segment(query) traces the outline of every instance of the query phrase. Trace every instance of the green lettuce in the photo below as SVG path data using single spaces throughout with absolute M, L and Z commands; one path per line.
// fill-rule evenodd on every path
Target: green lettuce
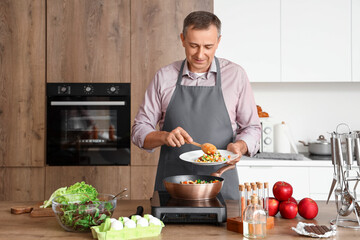
M 73 194 L 82 193 L 86 194 L 87 198 L 93 201 L 97 199 L 98 193 L 96 189 L 92 186 L 87 184 L 83 181 L 82 182 L 78 182 L 74 184 L 69 187 L 62 187 L 58 189 L 51 195 L 49 199 L 44 201 L 43 205 L 39 206 L 42 208 L 50 207 L 52 204 L 52 200 L 57 197 L 60 196 L 68 194 Z

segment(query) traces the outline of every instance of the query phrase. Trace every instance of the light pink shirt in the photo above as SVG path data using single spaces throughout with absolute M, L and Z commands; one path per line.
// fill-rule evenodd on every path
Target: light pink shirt
M 259 148 L 259 142 L 261 135 L 261 129 L 253 94 L 251 87 L 244 69 L 238 65 L 225 59 L 219 58 L 221 73 L 221 84 L 225 103 L 230 119 L 235 138 L 235 141 L 242 140 L 246 142 L 250 156 L 256 154 Z M 156 125 L 159 124 L 160 130 L 162 129 L 167 108 L 176 86 L 176 84 L 182 61 L 178 61 L 160 69 L 156 74 L 146 91 L 144 100 L 135 118 L 132 130 L 132 142 L 139 147 L 143 149 L 144 139 L 151 132 L 156 131 Z M 214 59 L 208 72 L 202 76 L 199 77 L 195 74 L 189 71 L 187 64 L 185 64 L 183 74 L 182 85 L 193 86 L 214 86 L 216 78 L 216 67 Z

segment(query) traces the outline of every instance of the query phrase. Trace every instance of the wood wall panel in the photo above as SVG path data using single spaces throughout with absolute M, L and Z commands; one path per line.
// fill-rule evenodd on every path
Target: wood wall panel
M 150 197 L 152 197 L 154 190 L 155 180 L 157 168 L 157 166 L 132 166 L 131 169 L 131 199 L 136 199 L 134 200 L 143 199 L 150 199 Z
M 44 197 L 45 172 L 45 168 L 41 167 L 31 168 L 19 168 L 21 167 L 11 168 L 7 167 L 5 168 L 1 167 L 0 170 L 0 201 L 43 201 Z
M 45 114 L 45 1 L 41 0 L 30 0 L 12 1 L 1 0 L 0 3 L 0 166 L 44 166 L 44 157 L 45 145 L 44 136 Z
M 130 167 L 126 166 L 60 166 L 62 167 L 55 166 L 51 167 L 47 166 L 46 169 L 45 198 L 49 198 L 52 193 L 57 189 L 65 186 L 69 186 L 77 182 L 84 181 L 89 184 L 96 188 L 99 193 L 104 193 L 115 194 L 121 191 L 122 189 L 126 188 L 129 190 L 124 194 L 127 194 L 129 199 L 131 194 L 130 183 Z
M 130 82 L 130 0 L 108 0 L 104 1 L 94 0 L 47 0 L 47 82 Z
M 174 0 L 170 1 L 156 0 L 131 0 L 131 82 L 132 86 L 131 91 L 132 97 L 131 101 L 132 106 L 131 115 L 132 122 L 143 100 L 144 94 L 147 87 L 158 69 L 175 61 L 180 60 L 185 58 L 184 50 L 181 43 L 180 34 L 182 32 L 183 20 L 191 11 L 202 10 L 213 12 L 213 0 Z M 155 153 L 150 154 L 132 145 L 131 153 L 132 159 L 131 165 L 158 165 L 159 148 Z

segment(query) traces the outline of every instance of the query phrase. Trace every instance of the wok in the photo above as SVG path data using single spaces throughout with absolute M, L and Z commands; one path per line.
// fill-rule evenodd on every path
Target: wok
M 220 177 L 224 172 L 235 168 L 237 165 L 228 165 L 219 169 L 215 172 L 210 175 L 177 175 L 164 178 L 163 181 L 166 189 L 172 198 L 188 200 L 200 200 L 211 199 L 216 197 L 220 191 L 223 185 L 224 179 Z M 206 184 L 181 184 L 180 181 L 187 181 L 191 180 L 194 181 L 198 179 L 208 181 L 215 180 L 219 180 L 219 182 Z

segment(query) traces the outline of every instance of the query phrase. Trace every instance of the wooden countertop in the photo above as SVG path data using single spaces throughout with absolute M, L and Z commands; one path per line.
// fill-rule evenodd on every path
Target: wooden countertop
M 92 239 L 91 233 L 77 233 L 67 232 L 60 227 L 55 217 L 45 217 L 33 218 L 29 214 L 15 215 L 10 213 L 10 208 L 14 206 L 32 205 L 34 202 L 6 202 L 0 202 L 0 239 L 24 239 L 22 240 L 35 239 Z M 241 234 L 226 230 L 226 224 L 221 224 L 220 226 L 204 224 L 166 224 L 160 236 L 152 239 L 161 239 L 165 240 L 172 239 L 215 239 L 244 239 Z M 319 213 L 315 220 L 306 220 L 298 215 L 295 219 L 284 219 L 277 215 L 275 219 L 275 228 L 268 231 L 266 239 L 286 239 L 309 240 L 310 238 L 301 236 L 294 232 L 291 228 L 296 226 L 299 221 L 306 222 L 311 222 L 316 224 L 330 226 L 329 221 L 336 217 L 336 209 L 335 204 L 331 202 L 327 205 L 323 202 L 318 201 L 319 209 Z M 137 206 L 142 205 L 144 208 L 144 213 L 151 213 L 150 201 L 144 200 L 120 200 L 113 217 L 128 216 L 135 213 Z M 345 240 L 355 239 L 360 237 L 360 231 L 338 227 L 337 235 L 331 239 L 338 239 Z M 238 216 L 238 205 L 236 201 L 227 201 L 228 217 L 234 217 Z M 355 218 L 354 213 L 349 216 Z

